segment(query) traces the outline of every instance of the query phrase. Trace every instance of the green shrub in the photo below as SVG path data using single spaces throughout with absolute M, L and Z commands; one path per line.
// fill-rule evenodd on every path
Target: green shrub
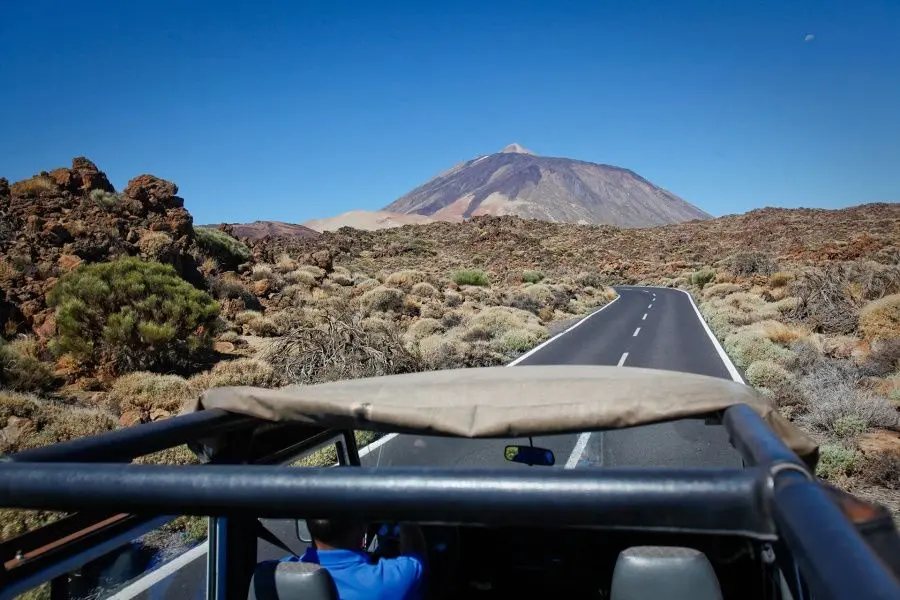
M 120 372 L 185 367 L 195 353 L 208 349 L 211 344 L 211 331 L 219 312 L 219 305 L 206 293 L 196 289 L 179 277 L 172 266 L 130 258 L 125 258 L 112 262 L 84 265 L 61 278 L 48 295 L 48 304 L 57 308 L 57 335 L 53 346 L 59 354 L 67 353 L 84 365 L 112 365 Z
M 758 331 L 743 329 L 725 338 L 725 350 L 738 366 L 746 368 L 758 361 L 767 361 L 777 363 L 786 363 L 792 359 L 794 355 L 790 350 L 781 347 L 771 341 Z
M 454 273 L 452 277 L 453 281 L 458 285 L 490 286 L 489 278 L 485 272 L 479 269 L 466 269 Z
M 194 230 L 196 243 L 208 254 L 215 258 L 223 265 L 235 266 L 249 260 L 252 254 L 249 248 L 243 243 L 224 232 L 217 229 L 206 227 L 196 227 Z
M 777 389 L 794 381 L 794 377 L 783 367 L 771 361 L 762 360 L 754 362 L 747 368 L 746 374 L 749 383 L 755 387 L 762 388 Z
M 715 279 L 716 273 L 714 270 L 708 269 L 695 271 L 691 276 L 691 282 L 695 285 L 699 286 L 702 289 L 707 284 L 711 282 Z
M 110 211 L 116 208 L 122 200 L 122 194 L 114 193 L 99 189 L 94 189 L 90 195 L 91 199 L 98 205 L 106 211 Z
M 537 283 L 544 279 L 545 276 L 542 272 L 534 270 L 526 270 L 522 275 L 522 281 L 526 283 Z
M 834 421 L 832 432 L 835 436 L 841 439 L 847 439 L 856 437 L 866 432 L 867 428 L 867 424 L 865 420 L 858 415 L 851 414 L 840 417 Z
M 846 447 L 840 444 L 823 444 L 820 448 L 820 454 L 819 461 L 816 468 L 816 474 L 820 477 L 831 480 L 844 476 L 848 476 L 854 474 L 863 458 L 860 452 Z

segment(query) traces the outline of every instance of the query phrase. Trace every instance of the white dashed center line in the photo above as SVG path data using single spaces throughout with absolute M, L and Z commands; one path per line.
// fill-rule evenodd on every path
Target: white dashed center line
M 639 326 L 634 332 L 633 337 L 636 337 L 639 333 L 641 328 Z
M 643 313 L 645 314 L 643 315 L 642 320 L 646 320 L 647 316 L 647 313 Z
M 628 352 L 625 352 L 621 357 L 618 362 L 617 365 L 619 367 L 623 366 L 628 356 Z
M 652 303 L 648 305 L 648 309 L 652 308 L 653 304 Z

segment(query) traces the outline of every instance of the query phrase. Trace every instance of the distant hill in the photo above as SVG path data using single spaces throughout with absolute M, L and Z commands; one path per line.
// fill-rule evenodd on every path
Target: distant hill
M 438 220 L 454 220 L 481 215 L 512 215 L 548 221 L 593 224 L 609 224 L 628 227 L 646 227 L 709 218 L 709 214 L 627 169 L 570 159 L 538 156 L 517 144 L 511 144 L 499 152 L 474 159 L 450 169 L 388 205 L 384 210 L 389 212 L 422 215 Z
M 287 238 L 306 238 L 319 236 L 319 232 L 302 225 L 276 221 L 254 221 L 256 222 L 243 224 L 230 224 L 231 232 L 235 237 L 256 240 L 261 239 L 267 236 Z
M 348 226 L 356 229 L 369 230 L 377 230 L 396 227 L 411 224 L 422 224 L 434 222 L 438 219 L 416 214 L 407 214 L 384 211 L 369 211 L 357 210 L 344 213 L 335 217 L 311 220 L 304 223 L 305 226 L 318 232 L 333 231 Z M 457 219 L 441 219 L 461 221 L 458 217 Z

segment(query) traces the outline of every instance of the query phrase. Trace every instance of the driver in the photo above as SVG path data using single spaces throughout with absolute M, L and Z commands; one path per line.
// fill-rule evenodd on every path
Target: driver
M 418 526 L 400 525 L 400 556 L 393 558 L 383 558 L 373 563 L 363 549 L 367 525 L 360 522 L 323 519 L 311 519 L 306 522 L 313 541 L 298 561 L 316 563 L 327 569 L 335 583 L 341 600 L 375 600 L 379 599 L 420 600 L 424 597 L 425 588 L 423 584 L 425 566 L 426 546 L 423 534 Z

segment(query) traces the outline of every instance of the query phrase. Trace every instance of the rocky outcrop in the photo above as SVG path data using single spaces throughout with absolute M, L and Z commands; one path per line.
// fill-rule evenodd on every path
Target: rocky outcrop
M 45 337 L 52 324 L 47 322 L 50 312 L 46 307 L 45 296 L 60 276 L 76 268 L 83 262 L 99 262 L 130 255 L 172 264 L 181 275 L 197 285 L 203 285 L 191 252 L 194 247 L 192 220 L 174 183 L 151 175 L 141 175 L 132 179 L 121 194 L 117 194 L 106 176 L 90 159 L 78 157 L 73 159 L 71 168 L 59 168 L 11 185 L 4 179 L 0 179 L 0 316 L 3 326 L 11 322 L 21 331 L 31 330 Z

